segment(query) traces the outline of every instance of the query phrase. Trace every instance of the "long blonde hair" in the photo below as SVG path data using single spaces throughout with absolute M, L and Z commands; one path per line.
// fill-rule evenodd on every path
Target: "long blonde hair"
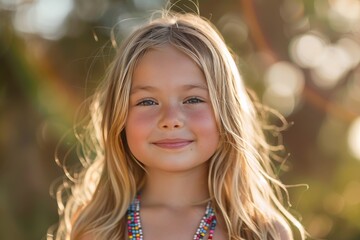
M 305 238 L 304 230 L 300 223 L 292 216 L 282 202 L 282 193 L 287 193 L 286 189 L 274 173 L 271 155 L 276 149 L 265 140 L 262 116 L 264 108 L 259 111 L 260 104 L 247 92 L 232 55 L 226 46 L 221 36 L 210 22 L 194 14 L 165 11 L 161 16 L 136 30 L 123 42 L 107 72 L 105 79 L 99 87 L 91 100 L 89 121 L 85 128 L 85 133 L 77 135 L 82 145 L 83 170 L 76 176 L 73 184 L 61 186 L 58 191 L 60 222 L 53 239 L 76 239 L 80 236 L 89 234 L 96 239 L 125 239 L 127 231 L 125 221 L 127 208 L 137 192 L 143 185 L 145 173 L 128 148 L 124 132 L 128 106 L 132 75 L 137 62 L 147 50 L 166 44 L 170 44 L 186 54 L 201 68 L 205 76 L 220 135 L 220 147 L 211 158 L 208 179 L 209 192 L 218 213 L 223 217 L 229 239 L 279 239 L 278 224 L 292 237 L 291 227 L 295 227 L 299 231 L 301 238 Z M 71 188 L 71 194 L 64 198 L 64 193 Z

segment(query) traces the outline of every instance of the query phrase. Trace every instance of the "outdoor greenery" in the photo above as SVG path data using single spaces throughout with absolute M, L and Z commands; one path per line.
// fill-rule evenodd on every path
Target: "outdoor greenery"
M 247 85 L 253 89 L 264 103 L 276 109 L 285 116 L 290 125 L 283 133 L 283 142 L 289 155 L 285 164 L 286 169 L 280 172 L 281 179 L 288 185 L 300 185 L 289 188 L 293 212 L 301 221 L 314 239 L 354 240 L 360 238 L 360 28 L 360 0 L 198 0 L 201 16 L 211 20 L 223 35 L 228 45 L 238 57 L 239 67 Z M 74 143 L 72 139 L 60 141 L 72 128 L 78 107 L 90 95 L 101 80 L 114 53 L 114 47 L 139 24 L 147 20 L 153 10 L 164 6 L 166 0 L 26 0 L 0 0 L 0 239 L 20 240 L 46 238 L 46 229 L 57 222 L 57 207 L 55 199 L 49 193 L 53 183 L 63 176 L 63 170 L 55 163 L 55 153 L 58 148 L 59 159 L 63 158 L 66 151 Z M 189 1 L 176 1 L 176 11 L 196 11 L 195 5 Z

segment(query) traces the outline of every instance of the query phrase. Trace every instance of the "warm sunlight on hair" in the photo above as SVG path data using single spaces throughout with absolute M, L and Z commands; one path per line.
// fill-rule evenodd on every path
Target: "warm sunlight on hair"
M 210 233 L 219 239 L 284 239 L 293 239 L 295 235 L 305 240 L 305 232 L 301 224 L 288 210 L 289 206 L 284 205 L 282 196 L 287 196 L 287 190 L 274 171 L 274 159 L 280 155 L 282 147 L 269 145 L 265 136 L 269 131 L 278 129 L 269 127 L 267 116 L 272 112 L 259 103 L 245 87 L 233 57 L 216 28 L 208 21 L 195 14 L 187 14 L 165 11 L 162 15 L 134 31 L 121 45 L 107 72 L 105 79 L 90 100 L 89 117 L 77 135 L 81 148 L 79 158 L 83 159 L 83 169 L 69 187 L 60 186 L 59 191 L 60 224 L 53 239 L 85 239 L 84 236 L 94 236 L 89 239 L 127 239 L 128 233 L 127 223 L 129 206 L 136 203 L 136 196 L 141 191 L 144 210 L 150 200 L 150 187 L 157 179 L 154 173 L 168 173 L 172 176 L 182 172 L 195 172 L 205 176 L 203 194 L 193 201 L 208 201 L 209 211 L 218 218 L 216 230 Z M 144 221 L 144 235 L 150 232 L 151 221 Z M 188 184 L 186 191 L 190 191 L 199 181 Z

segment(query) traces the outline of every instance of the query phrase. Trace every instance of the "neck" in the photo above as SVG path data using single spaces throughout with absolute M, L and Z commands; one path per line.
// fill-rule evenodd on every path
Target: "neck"
M 144 207 L 149 206 L 160 206 L 174 208 L 179 208 L 203 204 L 209 199 L 208 185 L 207 181 L 208 169 L 202 166 L 200 169 L 194 169 L 193 171 L 179 172 L 164 172 L 157 169 L 147 169 L 146 183 L 142 191 L 142 204 Z

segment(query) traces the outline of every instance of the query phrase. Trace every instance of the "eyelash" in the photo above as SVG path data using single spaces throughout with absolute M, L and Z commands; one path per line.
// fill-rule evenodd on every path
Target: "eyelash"
M 135 105 L 138 106 L 147 106 L 158 105 L 158 103 L 153 100 L 149 99 L 145 99 L 143 100 L 142 100 Z M 201 103 L 205 102 L 203 100 L 197 97 L 191 97 L 187 99 L 182 103 L 194 104 Z
M 138 106 L 146 106 L 157 105 L 157 103 L 153 100 L 149 99 L 145 99 L 143 100 L 142 100 L 135 105 Z M 150 103 L 152 104 L 149 104 Z
M 188 102 L 190 104 L 194 104 L 201 103 L 205 102 L 203 100 L 197 97 L 190 97 L 190 98 L 184 101 L 184 103 Z M 195 99 L 196 102 L 194 102 Z

